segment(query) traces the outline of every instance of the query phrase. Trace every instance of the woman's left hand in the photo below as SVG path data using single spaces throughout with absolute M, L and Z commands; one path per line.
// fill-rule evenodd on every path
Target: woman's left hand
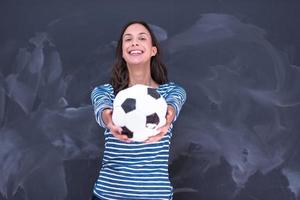
M 165 125 L 157 129 L 159 132 L 159 133 L 155 135 L 150 137 L 146 140 L 143 142 L 147 143 L 151 143 L 156 142 L 161 140 L 166 133 L 167 133 L 170 126 L 169 122 L 168 124 L 167 122 Z
M 161 127 L 156 130 L 158 130 L 158 134 L 155 135 L 150 137 L 146 140 L 143 142 L 147 143 L 151 143 L 156 142 L 161 140 L 168 131 L 171 124 L 174 118 L 175 114 L 175 110 L 172 106 L 168 105 L 167 109 L 166 120 L 166 124 Z

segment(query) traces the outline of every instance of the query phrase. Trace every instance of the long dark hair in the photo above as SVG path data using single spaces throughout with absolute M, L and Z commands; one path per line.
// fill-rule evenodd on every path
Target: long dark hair
M 123 35 L 125 31 L 130 25 L 135 24 L 140 24 L 144 26 L 149 32 L 152 40 L 152 45 L 156 47 L 157 48 L 157 52 L 155 56 L 152 56 L 150 62 L 150 66 L 151 76 L 154 81 L 159 84 L 163 84 L 167 82 L 168 80 L 167 74 L 167 70 L 165 66 L 162 62 L 160 56 L 160 48 L 156 38 L 154 34 L 150 28 L 148 24 L 143 21 L 132 21 L 128 23 L 123 27 L 117 44 L 115 56 L 115 61 L 112 68 L 112 72 L 111 83 L 114 89 L 114 93 L 116 94 L 121 90 L 127 88 L 129 84 L 129 74 L 126 63 L 122 56 Z

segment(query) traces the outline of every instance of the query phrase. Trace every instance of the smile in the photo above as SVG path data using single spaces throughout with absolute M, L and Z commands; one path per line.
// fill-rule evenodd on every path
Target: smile
M 129 54 L 132 55 L 139 55 L 143 53 L 143 51 L 139 50 L 133 50 L 129 51 Z

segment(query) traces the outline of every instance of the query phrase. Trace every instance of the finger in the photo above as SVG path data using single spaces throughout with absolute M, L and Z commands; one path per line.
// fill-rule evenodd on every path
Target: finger
M 114 132 L 116 132 L 120 134 L 122 133 L 122 128 L 118 126 L 115 126 L 114 124 L 113 128 Z
M 156 129 L 158 132 L 159 133 L 164 132 L 164 130 L 165 130 L 167 125 L 164 125 Z
M 126 138 L 122 137 L 118 137 L 120 136 L 116 137 L 117 139 L 123 142 L 128 142 L 126 143 L 130 142 L 130 140 Z
M 163 129 L 159 131 L 156 135 L 150 137 L 157 137 L 162 138 L 166 133 L 166 131 L 162 128 Z
M 123 129 L 120 127 L 118 127 L 118 132 L 121 133 L 123 132 Z
M 147 143 L 150 141 L 151 137 L 148 137 L 147 139 L 142 142 Z
M 157 129 L 158 133 L 157 135 L 162 133 L 166 132 L 166 128 L 165 127 L 161 127 Z
M 163 127 L 163 126 L 156 129 L 159 134 L 162 130 L 163 128 Z
M 150 139 L 149 137 L 148 139 L 143 142 L 146 143 L 151 143 L 152 141 L 151 137 Z
M 126 143 L 131 142 L 131 141 L 130 137 L 129 139 L 127 135 L 121 134 L 120 136 L 119 134 L 119 139 L 124 142 L 128 142 Z
M 119 135 L 124 135 L 123 132 L 122 128 L 120 127 L 115 127 L 114 130 L 115 133 Z
M 150 137 L 144 142 L 147 143 L 152 143 L 160 140 L 160 137 L 154 136 Z
M 123 135 L 120 133 L 116 132 L 112 132 L 113 136 L 120 140 L 122 140 L 122 141 L 127 139 L 125 135 Z
M 119 126 L 116 125 L 114 126 L 116 131 L 120 133 L 122 133 L 123 129 Z

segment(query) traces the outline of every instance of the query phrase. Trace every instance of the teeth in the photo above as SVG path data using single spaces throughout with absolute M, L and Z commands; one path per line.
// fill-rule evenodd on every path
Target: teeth
M 129 52 L 131 53 L 129 54 L 141 54 L 143 52 L 139 50 L 133 50 Z

